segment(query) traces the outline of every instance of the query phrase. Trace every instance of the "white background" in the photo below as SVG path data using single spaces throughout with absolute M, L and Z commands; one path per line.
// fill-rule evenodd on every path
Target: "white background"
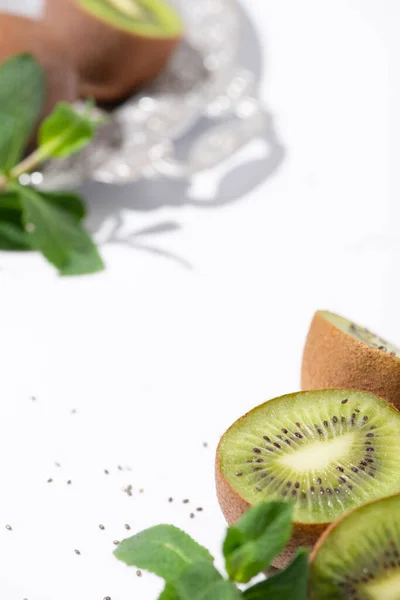
M 0 597 L 9 600 L 102 600 L 155 599 L 161 582 L 145 573 L 142 578 L 112 557 L 113 540 L 125 537 L 124 523 L 130 524 L 133 532 L 162 521 L 178 524 L 217 554 L 225 527 L 215 498 L 213 476 L 214 450 L 221 432 L 238 416 L 263 400 L 298 389 L 302 345 L 314 309 L 327 308 L 359 321 L 400 343 L 398 308 L 400 193 L 397 174 L 399 137 L 400 12 L 396 0 L 301 0 L 247 0 L 244 4 L 259 39 L 263 68 L 261 95 L 272 114 L 284 155 L 275 169 L 271 169 L 264 140 L 256 140 L 227 164 L 195 178 L 188 186 L 146 181 L 121 189 L 96 185 L 85 186 L 91 210 L 88 224 L 105 243 L 101 249 L 107 264 L 107 272 L 91 277 L 60 280 L 38 255 L 0 254 L 0 397 Z M 188 515 L 197 505 L 205 509 L 192 520 Z M 132 498 L 120 490 L 127 484 L 134 486 Z

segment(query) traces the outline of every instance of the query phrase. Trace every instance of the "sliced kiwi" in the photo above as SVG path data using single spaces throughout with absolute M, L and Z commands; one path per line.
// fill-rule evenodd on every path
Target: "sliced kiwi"
M 120 100 L 138 87 L 154 79 L 165 66 L 182 34 L 183 28 L 182 22 L 177 12 L 163 0 L 46 0 L 44 18 L 62 41 L 81 77 L 81 95 L 94 97 L 101 102 Z
M 182 30 L 182 22 L 176 11 L 171 8 L 164 0 L 77 0 L 77 4 L 81 7 L 106 23 L 137 35 L 159 38 L 175 37 L 180 35 Z
M 312 553 L 310 575 L 310 600 L 398 600 L 400 596 L 400 496 L 392 496 L 365 505 L 346 515 L 327 530 Z
M 325 311 L 318 311 L 315 315 L 310 328 L 304 350 L 302 370 L 302 388 L 306 390 L 330 387 L 339 388 L 354 388 L 373 392 L 385 398 L 400 408 L 400 349 L 393 344 L 376 335 L 367 329 L 338 315 Z
M 383 400 L 373 394 L 350 390 L 324 390 L 286 395 L 259 406 L 233 424 L 221 439 L 217 452 L 216 467 L 217 493 L 223 511 L 228 521 L 233 523 L 250 506 L 264 500 L 283 500 L 294 504 L 294 536 L 285 556 L 276 565 L 285 563 L 298 545 L 312 545 L 326 526 L 347 511 L 372 500 L 400 491 L 400 464 L 398 460 L 400 448 L 400 413 Z

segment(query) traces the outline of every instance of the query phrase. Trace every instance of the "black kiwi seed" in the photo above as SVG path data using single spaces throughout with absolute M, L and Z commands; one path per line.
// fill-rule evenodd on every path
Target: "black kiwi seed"
M 326 493 L 328 494 L 332 494 L 332 490 L 330 488 L 326 488 Z
M 357 408 L 355 408 L 355 412 L 358 413 L 360 413 L 360 410 Z
M 334 490 L 336 494 L 340 494 L 340 490 L 338 488 L 334 488 Z
M 290 482 L 289 480 L 286 485 L 287 485 L 288 488 L 290 488 L 292 484 L 291 480 Z
M 342 423 L 346 423 L 346 418 L 343 416 L 341 416 L 341 421 Z
M 316 480 L 317 484 L 321 484 L 322 483 L 322 479 L 321 478 L 317 478 Z
M 267 436 L 263 436 L 263 439 L 267 441 L 267 442 L 271 442 L 270 438 Z
M 336 469 L 341 472 L 342 472 L 343 474 L 344 470 L 342 467 L 338 466 L 337 465 Z
M 285 434 L 289 433 L 288 432 L 288 430 L 284 428 L 282 428 L 281 431 Z
M 338 418 L 335 416 L 332 418 L 332 422 L 336 424 L 338 422 Z
M 302 425 L 298 422 L 294 423 L 296 424 L 296 426 L 300 428 L 301 426 Z
M 367 438 L 371 438 L 375 436 L 375 434 L 371 433 L 370 433 L 366 434 L 366 436 Z
M 318 427 L 317 431 L 319 435 L 323 435 L 323 431 L 319 428 Z
M 303 438 L 303 435 L 297 432 L 295 432 L 295 436 L 300 439 Z
M 265 461 L 261 458 L 258 459 L 257 458 L 255 462 L 257 463 L 261 463 Z
M 341 402 L 341 404 L 346 404 L 348 401 L 347 397 L 345 400 L 344 398 Z
M 256 472 L 262 470 L 262 467 L 254 467 L 253 470 L 253 472 Z
M 283 490 L 281 493 L 281 494 L 284 498 L 287 494 L 287 490 Z
M 253 452 L 257 453 L 261 453 L 261 452 L 260 448 L 255 448 L 257 447 L 253 448 Z
M 281 447 L 279 443 L 275 442 L 273 445 L 277 448 L 279 448 L 280 450 Z
M 262 491 L 262 488 L 259 486 L 255 486 L 255 489 L 260 492 Z
M 339 477 L 338 480 L 339 482 L 346 483 L 346 479 L 343 477 Z
M 297 490 L 300 486 L 300 483 L 298 482 L 295 483 L 295 487 Z
M 311 493 L 313 494 L 315 492 L 315 488 L 316 487 L 312 486 L 310 488 Z
M 351 467 L 353 468 L 351 470 L 355 473 L 359 472 L 357 471 L 359 470 L 355 467 Z
M 323 425 L 327 428 L 329 424 L 328 425 L 328 421 L 324 420 L 326 421 L 323 421 Z
M 363 418 L 363 421 L 366 421 L 364 422 L 368 421 L 369 417 L 365 415 Z
M 320 490 L 320 494 L 323 495 L 324 495 L 325 491 L 324 488 L 321 487 Z

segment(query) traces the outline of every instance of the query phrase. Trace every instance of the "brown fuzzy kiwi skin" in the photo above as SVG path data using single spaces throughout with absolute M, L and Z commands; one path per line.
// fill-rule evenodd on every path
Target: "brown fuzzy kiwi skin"
M 45 5 L 44 19 L 62 42 L 81 77 L 80 95 L 84 97 L 92 97 L 101 102 L 111 102 L 125 97 L 137 88 L 150 82 L 162 71 L 181 37 L 167 38 L 154 38 L 130 33 L 103 21 L 90 13 L 73 0 L 46 0 Z
M 246 418 L 251 413 L 247 413 L 234 422 L 222 437 L 216 450 L 215 470 L 216 492 L 221 509 L 228 524 L 234 525 L 247 510 L 251 506 L 231 485 L 227 480 L 222 472 L 220 465 L 221 464 L 220 449 L 223 438 L 230 429 L 235 426 L 237 422 Z M 329 523 L 323 523 L 311 524 L 294 522 L 293 526 L 291 539 L 281 554 L 274 559 L 273 566 L 280 569 L 284 568 L 290 563 L 299 547 L 312 547 L 329 525 Z M 269 403 L 279 401 L 280 397 L 269 401 Z
M 344 389 L 356 389 L 374 393 L 392 403 L 395 407 L 400 408 L 400 359 L 382 351 L 369 346 L 337 328 L 332 324 L 318 310 L 313 318 L 306 341 L 303 356 L 301 382 L 302 390 L 313 390 L 329 388 Z
M 44 70 L 46 81 L 46 98 L 42 117 L 50 113 L 58 102 L 62 100 L 72 102 L 78 98 L 78 76 L 70 64 L 60 44 L 49 29 L 42 23 L 20 16 L 0 12 L 0 65 L 16 54 L 25 53 L 31 54 L 41 65 Z

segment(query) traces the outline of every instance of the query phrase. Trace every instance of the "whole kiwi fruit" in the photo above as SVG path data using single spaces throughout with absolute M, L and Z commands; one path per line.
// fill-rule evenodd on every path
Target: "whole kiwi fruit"
M 154 79 L 161 71 L 170 57 L 182 34 L 182 23 L 177 13 L 162 0 L 46 0 L 44 17 L 45 21 L 63 42 L 64 46 L 81 77 L 81 85 L 80 92 L 83 97 L 92 97 L 102 102 L 111 102 L 125 97 L 136 88 Z
M 372 394 L 354 390 L 324 390 L 289 394 L 260 405 L 236 421 L 221 438 L 216 455 L 216 484 L 218 500 L 228 523 L 235 523 L 249 507 L 262 501 L 279 500 L 292 503 L 294 507 L 294 518 L 292 538 L 284 551 L 274 562 L 274 566 L 283 567 L 291 560 L 299 546 L 313 546 L 324 530 L 345 512 L 365 503 L 400 491 L 400 464 L 398 460 L 400 448 L 400 413 L 386 401 Z
M 40 64 L 44 71 L 46 85 L 45 104 L 42 117 L 51 112 L 59 101 L 65 101 L 72 102 L 78 98 L 78 77 L 65 54 L 63 48 L 54 35 L 49 27 L 42 23 L 25 17 L 0 12 L 0 64 L 17 54 L 26 53 L 31 54 Z
M 372 392 L 386 399 L 400 409 L 400 351 L 396 346 L 365 328 L 336 314 L 326 311 L 317 311 L 312 321 L 304 348 L 302 367 L 301 385 L 303 390 L 319 389 L 328 387 L 339 388 L 353 388 Z

